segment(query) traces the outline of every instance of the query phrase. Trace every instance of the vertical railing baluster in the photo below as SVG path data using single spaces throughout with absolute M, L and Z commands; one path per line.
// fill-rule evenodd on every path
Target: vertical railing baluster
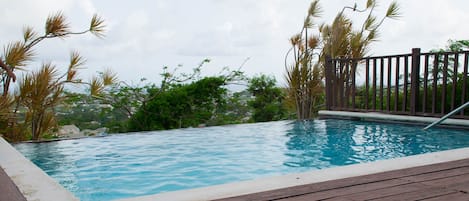
M 408 62 L 408 56 L 404 56 L 404 78 L 403 95 L 403 99 L 402 112 L 406 113 L 405 112 L 407 111 L 408 101 L 408 67 L 409 67 Z
M 441 115 L 445 115 L 446 113 L 446 93 L 447 81 L 448 69 L 449 57 L 448 53 L 446 53 L 444 54 L 443 73 L 443 78 L 441 88 L 442 86 L 441 103 Z
M 457 80 L 458 73 L 459 59 L 459 53 L 455 53 L 454 56 L 453 72 L 452 83 L 452 87 L 451 104 L 451 110 L 449 111 L 453 111 L 455 109 L 456 105 L 456 98 Z
M 391 98 L 391 74 L 392 74 L 391 70 L 392 64 L 392 57 L 388 57 L 387 61 L 388 65 L 387 74 L 387 102 L 386 106 L 387 112 L 390 112 L 391 108 L 390 104 Z
M 438 53 L 437 52 L 434 56 L 433 72 L 432 95 L 432 114 L 436 114 L 437 100 L 437 95 L 438 91 L 437 84 L 439 78 L 438 77 L 439 61 L 439 57 L 440 57 Z
M 420 59 L 421 55 L 420 52 L 420 48 L 413 48 L 412 50 L 412 54 L 411 75 L 411 86 L 410 93 L 411 91 L 410 99 L 411 103 L 410 104 L 410 114 L 412 115 L 416 115 L 417 113 L 419 103 L 419 99 L 420 81 L 419 82 L 420 76 Z
M 384 78 L 384 57 L 382 57 L 380 61 L 380 94 L 380 110 L 383 111 L 384 109 Z
M 469 65 L 469 52 L 466 52 L 464 56 L 463 74 L 462 81 L 462 89 L 461 100 L 461 104 L 462 106 L 465 102 L 469 101 L 469 97 L 466 101 L 466 94 L 469 93 L 469 90 L 467 84 Z M 464 111 L 466 110 L 462 110 L 461 113 L 462 116 L 464 116 Z
M 426 113 L 427 102 L 428 88 L 428 77 L 429 59 L 429 54 L 425 55 L 424 64 L 424 70 L 423 85 L 423 89 L 422 112 L 425 113 Z
M 353 70 L 352 77 L 352 108 L 353 109 L 355 110 L 356 106 L 356 76 L 358 65 L 358 61 L 352 60 L 352 66 Z
M 332 90 L 333 85 L 332 80 L 332 74 L 333 70 L 332 69 L 335 62 L 333 62 L 331 57 L 329 56 L 327 56 L 325 57 L 326 61 L 325 71 L 326 87 L 326 110 L 331 110 L 332 108 L 333 93 Z
M 396 56 L 396 66 L 395 83 L 395 94 L 394 107 L 394 111 L 396 112 L 398 111 L 399 103 L 399 80 L 400 72 L 399 74 L 400 62 L 400 57 L 398 56 Z
M 372 90 L 373 94 L 372 99 L 372 105 L 374 112 L 376 109 L 376 100 L 377 92 L 376 94 L 377 86 L 377 77 L 376 73 L 377 69 L 377 58 L 373 59 L 373 63 L 372 86 Z
M 365 73 L 365 110 L 368 110 L 369 108 L 369 100 L 368 102 L 369 96 L 369 60 L 371 60 L 367 58 L 366 60 Z
M 345 88 L 345 92 L 344 96 L 345 98 L 343 103 L 343 107 L 347 108 L 347 109 L 349 108 L 350 90 L 349 80 L 351 79 L 350 65 L 350 61 L 351 60 L 347 59 L 345 65 L 345 76 L 346 76 L 344 80 Z

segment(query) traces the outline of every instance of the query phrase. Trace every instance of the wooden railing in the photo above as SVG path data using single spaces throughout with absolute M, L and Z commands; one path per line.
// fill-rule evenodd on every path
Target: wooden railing
M 326 58 L 325 74 L 326 78 L 326 110 L 377 112 L 421 116 L 428 116 L 441 117 L 469 100 L 469 92 L 468 63 L 469 51 L 453 52 L 439 52 L 421 53 L 419 48 L 413 48 L 411 54 L 406 54 L 374 57 L 356 58 Z M 458 113 L 455 117 L 469 119 L 469 108 Z

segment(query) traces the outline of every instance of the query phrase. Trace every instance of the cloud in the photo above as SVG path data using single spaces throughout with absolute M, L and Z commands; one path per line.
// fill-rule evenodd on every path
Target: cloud
M 284 70 L 283 57 L 289 46 L 288 39 L 300 29 L 311 0 L 200 0 L 196 1 L 178 0 L 143 0 L 138 2 L 105 0 L 46 0 L 40 1 L 18 0 L 0 0 L 0 5 L 4 5 L 0 10 L 0 35 L 4 45 L 9 41 L 21 39 L 21 30 L 24 25 L 32 25 L 42 34 L 44 27 L 44 22 L 49 14 L 61 10 L 68 18 L 74 30 L 81 30 L 89 25 L 92 14 L 99 13 L 105 20 L 108 28 L 105 39 L 98 39 L 91 35 L 74 36 L 63 40 L 52 40 L 42 43 L 37 49 L 39 61 L 45 60 L 60 64 L 67 63 L 70 50 L 78 50 L 88 61 L 89 69 L 81 75 L 86 78 L 103 67 L 111 67 L 125 80 L 137 80 L 142 77 L 156 78 L 164 65 L 173 66 L 183 63 L 186 70 L 195 66 L 205 57 L 213 60 L 206 68 L 207 74 L 216 73 L 224 66 L 238 67 L 247 57 L 251 58 L 243 69 L 251 75 L 262 72 L 275 75 L 281 81 Z M 415 0 L 411 1 L 400 1 L 403 17 L 397 21 L 391 20 L 385 22 L 382 27 L 380 40 L 372 46 L 372 55 L 407 53 L 414 47 L 421 47 L 423 51 L 444 45 L 447 39 L 466 39 L 469 28 L 465 25 L 469 18 L 466 10 L 469 6 L 469 1 L 455 0 L 442 1 L 438 0 Z M 331 22 L 336 14 L 346 2 L 342 0 L 321 1 L 324 16 L 317 22 Z M 392 0 L 382 0 L 383 10 Z

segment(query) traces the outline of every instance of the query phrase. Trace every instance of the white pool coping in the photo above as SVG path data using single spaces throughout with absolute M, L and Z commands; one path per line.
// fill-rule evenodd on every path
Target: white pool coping
M 318 114 L 320 116 L 331 116 L 349 118 L 358 118 L 362 120 L 378 120 L 397 121 L 402 122 L 423 123 L 430 124 L 440 119 L 439 118 L 429 117 L 412 116 L 402 115 L 398 115 L 386 114 L 371 112 L 363 113 L 365 112 L 358 112 L 336 111 L 319 111 Z M 453 119 L 449 118 L 440 123 L 444 125 L 465 126 L 469 127 L 469 120 L 457 119 Z
M 169 192 L 151 195 L 117 200 L 119 201 L 151 201 L 155 200 L 172 201 L 195 201 L 219 199 L 279 189 L 296 186 L 352 177 L 365 175 L 382 172 L 447 162 L 469 158 L 469 148 L 458 149 L 424 154 L 392 159 L 360 164 L 336 167 L 300 173 L 277 176 L 206 187 L 186 190 Z M 20 153 L 0 136 L 0 166 L 7 174 L 17 186 L 27 200 L 34 201 L 48 201 L 52 200 L 63 201 L 74 201 L 79 200 L 74 195 L 58 183 Z M 375 119 L 430 123 L 438 118 L 418 117 L 372 113 L 343 112 L 320 111 L 320 115 L 350 117 L 356 117 L 364 120 L 371 119 Z M 462 120 L 448 119 L 443 124 L 469 126 L 469 120 Z
M 72 193 L 67 190 L 42 170 L 25 157 L 7 142 L 0 136 L 0 166 L 16 185 L 20 191 L 28 201 L 78 201 L 79 199 L 75 197 Z M 60 158 L 56 159 L 60 161 Z

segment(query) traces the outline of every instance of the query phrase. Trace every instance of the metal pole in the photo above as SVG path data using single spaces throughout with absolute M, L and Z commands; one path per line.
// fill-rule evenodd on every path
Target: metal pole
M 457 108 L 441 118 L 437 121 L 436 121 L 429 125 L 424 128 L 424 130 L 426 130 L 440 123 L 456 113 L 469 106 L 469 102 L 466 102 L 466 103 Z

